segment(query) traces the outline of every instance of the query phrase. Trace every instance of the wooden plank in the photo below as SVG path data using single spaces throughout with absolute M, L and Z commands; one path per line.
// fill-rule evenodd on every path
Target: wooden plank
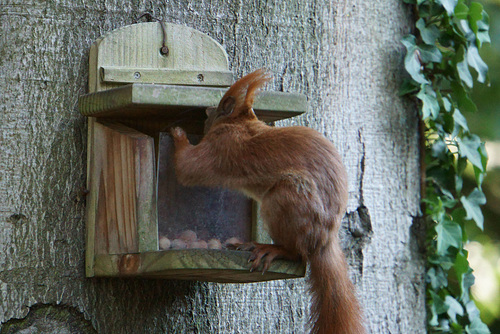
M 174 250 L 158 252 L 149 252 L 118 255 L 97 255 L 95 266 L 96 276 L 104 277 L 109 276 L 135 276 L 174 279 L 199 280 L 204 281 L 232 283 L 255 282 L 279 279 L 304 277 L 305 273 L 305 266 L 300 262 L 274 260 L 269 269 L 264 275 L 260 271 L 249 272 L 250 265 L 248 262 L 249 252 L 226 250 L 209 250 L 191 249 L 189 250 Z
M 106 231 L 96 236 L 97 240 L 103 235 L 108 237 L 106 252 L 116 254 L 135 252 L 139 250 L 148 251 L 158 250 L 157 214 L 156 209 L 156 188 L 154 143 L 153 138 L 118 123 L 103 122 L 94 126 L 102 139 L 95 151 L 97 158 L 103 166 L 102 178 L 104 194 L 99 197 L 99 207 L 106 211 L 98 219 L 106 219 L 105 226 Z M 104 253 L 100 247 L 98 253 Z M 98 220 L 98 226 L 103 223 Z M 99 245 L 103 245 L 103 242 L 99 241 Z
M 163 33 L 159 22 L 146 22 L 127 26 L 114 30 L 106 35 L 99 41 L 97 58 L 98 62 L 93 70 L 97 70 L 102 67 L 117 67 L 162 69 L 194 71 L 228 71 L 228 59 L 224 48 L 209 36 L 189 27 L 170 23 L 166 23 L 167 37 L 167 45 L 170 51 L 167 57 L 158 52 L 162 45 Z M 99 79 L 95 90 L 104 90 L 117 87 L 117 83 L 104 81 Z
M 125 142 L 124 155 L 125 164 L 124 168 L 126 171 L 125 186 L 128 190 L 127 203 L 126 202 L 128 220 L 127 229 L 127 249 L 131 252 L 135 252 L 138 250 L 137 231 L 137 221 L 136 208 L 138 200 L 136 196 L 135 172 L 134 141 L 132 138 L 128 138 Z
M 97 87 L 99 78 L 98 73 L 98 51 L 100 42 L 102 38 L 103 37 L 99 38 L 91 45 L 89 53 L 89 77 L 88 86 L 89 92 L 95 92 L 98 90 Z M 91 126 L 91 124 L 88 125 Z
M 110 251 L 110 253 L 121 253 L 128 252 L 126 245 L 125 224 L 126 215 L 124 195 L 128 190 L 124 188 L 123 179 L 123 162 L 121 158 L 121 148 L 122 136 L 116 132 L 112 132 L 110 133 L 112 140 L 111 145 L 108 144 L 108 152 L 111 150 L 112 154 L 108 156 L 109 161 L 113 166 L 110 175 L 112 183 L 110 186 L 114 188 L 114 196 L 115 204 L 114 209 L 116 216 L 115 222 L 118 235 L 119 249 L 116 251 Z
M 154 141 L 152 137 L 145 135 L 138 139 L 134 147 L 135 153 L 135 167 L 136 171 L 135 178 L 136 190 L 136 195 L 139 200 L 136 207 L 137 215 L 137 227 L 138 249 L 140 252 L 151 251 L 155 251 L 159 249 L 158 240 L 157 197 L 156 165 Z
M 121 237 L 122 243 L 122 248 L 126 252 L 130 252 L 130 248 L 132 241 L 130 238 L 130 226 L 132 218 L 135 224 L 135 217 L 130 217 L 130 200 L 132 200 L 130 195 L 131 189 L 129 182 L 129 174 L 127 156 L 127 151 L 126 153 L 128 139 L 125 135 L 116 134 L 119 139 L 119 148 L 117 148 L 117 153 L 119 153 L 119 169 L 121 173 L 121 179 L 116 180 L 121 186 L 122 189 L 120 193 L 122 201 L 122 205 L 116 208 L 122 212 L 123 220 L 119 221 L 122 226 L 123 235 Z M 135 199 L 133 199 L 132 205 L 135 205 Z
M 116 66 L 104 66 L 100 68 L 100 77 L 103 82 L 120 83 L 149 83 L 175 85 L 189 85 L 198 86 L 203 85 L 228 87 L 234 82 L 232 72 L 228 71 L 192 70 L 177 70 L 161 68 L 118 67 Z
M 87 277 L 94 277 L 95 238 L 96 236 L 96 216 L 98 201 L 98 190 L 94 191 L 89 191 L 86 200 L 86 243 L 85 266 L 85 272 Z M 95 118 L 89 118 L 88 123 L 87 154 L 87 175 L 86 190 L 99 188 L 96 183 L 99 178 L 96 174 L 97 169 L 98 170 L 102 168 L 96 165 L 96 159 L 94 154 L 95 140 L 93 123 L 95 122 Z
M 95 232 L 95 254 L 105 254 L 109 253 L 109 241 L 107 225 L 106 209 L 105 192 L 105 188 L 103 171 L 101 169 L 101 174 L 99 182 L 98 194 L 98 201 L 96 217 L 95 224 L 96 225 Z
M 113 152 L 114 140 L 113 135 L 106 126 L 99 125 L 96 122 L 95 126 L 100 128 L 106 141 L 103 146 L 105 149 L 105 153 L 101 157 L 103 160 L 103 174 L 105 193 L 105 198 L 100 199 L 100 202 L 106 207 L 106 222 L 108 241 L 108 252 L 113 254 L 122 253 L 119 237 L 118 226 L 117 200 L 115 183 L 114 156 Z
M 227 89 L 226 88 L 161 85 L 135 83 L 96 93 L 84 95 L 79 98 L 79 110 L 85 116 L 91 117 L 124 118 L 168 118 L 173 119 L 186 118 L 203 120 L 205 116 L 204 110 L 208 107 L 217 105 Z M 254 106 L 254 110 L 259 119 L 268 122 L 296 116 L 307 111 L 307 97 L 302 94 L 265 91 L 257 95 Z

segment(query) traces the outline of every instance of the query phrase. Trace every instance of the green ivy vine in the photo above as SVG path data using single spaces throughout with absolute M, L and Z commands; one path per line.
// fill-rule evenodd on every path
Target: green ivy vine
M 481 321 L 478 310 L 470 294 L 470 289 L 475 281 L 467 259 L 468 254 L 464 246 L 468 240 L 465 229 L 465 222 L 470 221 L 483 229 L 483 218 L 481 206 L 487 202 L 481 186 L 486 171 L 487 155 L 484 144 L 479 137 L 470 131 L 463 113 L 476 112 L 477 108 L 470 98 L 470 91 L 474 83 L 472 69 L 478 82 L 488 83 L 487 66 L 481 58 L 478 51 L 482 44 L 489 42 L 489 19 L 481 4 L 463 0 L 403 0 L 414 6 L 416 21 L 416 33 L 405 36 L 402 41 L 407 50 L 404 62 L 405 67 L 410 76 L 401 87 L 401 94 L 414 96 L 418 100 L 425 153 L 425 180 L 423 184 L 423 210 L 428 225 L 427 252 L 428 265 L 426 274 L 427 286 L 428 327 L 430 333 L 457 333 L 480 334 L 490 333 L 488 327 Z M 472 190 L 463 189 L 464 172 L 472 169 L 475 177 L 475 184 Z

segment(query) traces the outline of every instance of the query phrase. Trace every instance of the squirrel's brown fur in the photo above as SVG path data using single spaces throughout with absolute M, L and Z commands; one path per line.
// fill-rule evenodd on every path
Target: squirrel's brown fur
M 256 269 L 262 261 L 265 271 L 274 258 L 302 259 L 310 264 L 310 289 L 312 296 L 311 318 L 312 333 L 361 334 L 365 332 L 362 324 L 361 313 L 355 294 L 355 289 L 348 276 L 347 264 L 338 239 L 339 227 L 347 205 L 347 175 L 339 155 L 333 145 L 317 131 L 304 127 L 290 127 L 278 128 L 269 126 L 257 119 L 252 109 L 255 93 L 271 78 L 265 70 L 258 70 L 238 80 L 226 93 L 216 108 L 209 108 L 204 137 L 198 145 L 191 146 L 184 131 L 178 127 L 172 130 L 175 146 L 175 167 L 178 180 L 185 185 L 221 186 L 241 191 L 260 203 L 261 214 L 275 245 L 253 244 L 252 269 Z

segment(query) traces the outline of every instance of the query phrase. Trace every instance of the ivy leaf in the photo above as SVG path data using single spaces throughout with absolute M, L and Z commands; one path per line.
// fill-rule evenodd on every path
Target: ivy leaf
M 467 40 L 468 44 L 472 44 L 474 43 L 476 39 L 475 34 L 469 25 L 469 22 L 465 19 L 461 20 L 459 20 L 458 25 L 457 25 L 465 38 Z
M 445 255 L 449 247 L 461 248 L 462 242 L 462 230 L 459 224 L 448 220 L 443 221 L 438 223 L 435 228 L 437 235 L 437 250 L 438 254 Z
M 470 3 L 469 18 L 469 23 L 472 30 L 476 36 L 478 43 L 479 48 L 483 42 L 490 42 L 490 39 L 488 31 L 489 29 L 489 19 L 488 14 L 484 10 L 482 4 L 475 2 Z
M 468 160 L 466 158 L 462 157 L 458 157 L 456 165 L 457 176 L 461 177 L 463 174 L 468 164 Z
M 405 36 L 401 41 L 403 45 L 405 45 L 407 52 L 404 61 L 405 68 L 412 78 L 412 79 L 421 84 L 430 83 L 424 76 L 421 72 L 422 66 L 420 62 L 420 55 L 419 57 L 420 52 L 416 44 L 416 37 L 410 34 Z
M 464 219 L 470 220 L 474 220 L 479 228 L 483 231 L 484 218 L 480 206 L 486 204 L 486 198 L 484 194 L 476 187 L 467 197 L 463 196 L 460 199 L 466 211 L 467 215 Z
M 431 153 L 433 157 L 437 158 L 442 161 L 444 161 L 448 159 L 449 148 L 448 147 L 445 142 L 441 139 L 437 139 L 432 145 L 431 148 Z
M 478 49 L 476 45 L 473 44 L 468 46 L 467 53 L 467 58 L 468 64 L 476 70 L 478 75 L 477 80 L 482 83 L 486 82 L 488 68 L 487 64 L 483 61 L 479 54 Z
M 477 21 L 478 21 L 482 20 L 483 14 L 482 16 L 483 11 L 483 7 L 480 3 L 476 2 L 472 2 L 471 4 L 470 2 L 469 13 L 468 18 L 471 29 L 476 33 L 477 33 Z
M 455 2 L 456 6 L 455 6 L 453 11 L 455 19 L 463 20 L 467 19 L 468 14 L 469 12 L 469 8 L 465 5 L 463 1 L 460 1 L 458 4 L 456 0 Z
M 471 321 L 471 324 L 466 326 L 466 333 L 469 334 L 491 334 L 491 333 L 486 324 L 483 323 L 479 317 Z
M 427 119 L 431 116 L 432 119 L 436 119 L 439 115 L 440 108 L 437 99 L 436 93 L 427 85 L 421 85 L 421 89 L 416 96 L 423 102 L 422 111 L 423 119 Z
M 419 29 L 423 42 L 429 45 L 435 45 L 435 42 L 437 38 L 441 35 L 441 33 L 439 29 L 436 25 L 432 24 L 427 27 L 425 22 L 423 18 L 420 18 L 416 23 L 416 27 Z
M 418 52 L 419 50 L 420 57 L 423 63 L 427 63 L 431 62 L 440 63 L 442 59 L 442 55 L 438 48 L 436 46 L 426 45 L 421 45 L 423 46 L 418 47 Z
M 484 218 L 481 210 L 480 205 L 484 205 L 486 203 L 486 199 L 483 193 L 476 187 L 473 192 L 467 197 L 463 196 L 460 199 L 465 209 L 467 214 L 465 219 L 470 220 L 474 220 L 479 228 L 483 231 Z
M 447 311 L 449 307 L 450 306 L 446 305 L 444 301 L 439 295 L 432 291 L 429 291 L 433 302 L 433 307 L 437 315 L 447 312 Z
M 404 80 L 401 86 L 399 91 L 399 95 L 402 96 L 413 93 L 419 90 L 419 86 L 416 86 L 414 82 L 408 78 Z
M 401 42 L 406 48 L 408 50 L 414 47 L 416 47 L 416 38 L 414 35 L 410 34 L 407 34 L 409 35 L 405 35 L 402 39 Z
M 428 321 L 429 325 L 435 327 L 439 325 L 438 319 L 438 315 L 436 312 L 434 303 L 434 299 L 431 299 L 429 307 L 429 310 L 431 314 L 430 317 L 428 314 Z
M 465 304 L 466 310 L 468 317 L 471 322 L 476 318 L 478 318 L 480 313 L 478 309 L 473 300 L 471 300 Z
M 426 276 L 427 280 L 431 285 L 434 290 L 435 290 L 439 289 L 443 287 L 447 287 L 448 283 L 447 277 L 446 276 L 442 268 L 438 267 L 437 268 L 431 267 L 428 271 Z
M 455 127 L 459 127 L 463 129 L 467 132 L 469 132 L 469 130 L 467 122 L 464 116 L 460 113 L 459 109 L 454 109 L 453 116 L 454 121 L 455 123 Z
M 481 156 L 482 168 L 483 166 L 482 171 L 485 171 L 487 167 L 488 159 L 488 155 L 487 151 L 485 147 L 485 143 L 483 141 L 480 146 L 479 151 Z M 480 186 L 482 182 L 478 182 L 478 183 Z M 482 172 L 482 173 L 484 177 L 484 172 Z
M 462 206 L 458 206 L 455 210 L 453 210 L 451 214 L 453 221 L 461 222 L 465 220 L 466 213 L 464 208 Z
M 488 154 L 486 150 L 484 142 L 482 142 L 479 148 L 479 152 L 481 157 L 482 170 L 474 166 L 474 170 L 476 181 L 477 184 L 479 189 L 481 190 L 481 186 L 484 179 L 485 174 L 484 170 L 485 171 L 487 167 L 488 158 Z
M 456 67 L 460 78 L 469 88 L 473 88 L 473 79 L 468 68 L 468 65 L 466 60 L 464 58 L 464 60 L 458 63 L 457 63 Z
M 458 146 L 458 152 L 461 157 L 466 157 L 471 163 L 482 171 L 483 171 L 481 156 L 479 149 L 481 145 L 481 139 L 476 135 L 470 135 L 465 137 L 456 139 Z
M 473 101 L 469 98 L 468 94 L 464 87 L 458 82 L 454 81 L 455 82 L 451 82 L 451 87 L 453 91 L 453 96 L 455 101 L 457 101 L 459 109 L 462 111 L 471 112 L 476 112 L 477 108 Z
M 462 45 L 458 48 L 456 56 L 456 66 L 460 79 L 470 88 L 474 87 L 473 86 L 473 79 L 471 74 L 470 73 L 469 69 L 466 55 L 464 47 Z
M 432 254 L 428 259 L 429 263 L 431 263 L 441 268 L 445 271 L 447 271 L 451 269 L 455 264 L 455 260 L 454 258 L 452 259 L 449 255 L 441 256 L 436 254 Z
M 476 22 L 477 27 L 477 31 L 475 31 L 478 42 L 480 48 L 483 42 L 484 43 L 491 43 L 490 37 L 489 34 L 489 17 L 486 11 L 483 10 L 482 14 L 482 18 L 481 20 Z
M 457 1 L 459 0 L 436 0 L 437 3 L 442 5 L 445 9 L 450 17 L 451 16 L 452 16 L 455 10 L 455 6 L 457 5 Z
M 473 286 L 475 282 L 475 278 L 472 272 L 471 268 L 470 271 L 464 274 L 461 281 L 461 289 L 462 291 L 461 300 L 466 301 L 470 300 L 470 290 L 472 286 Z
M 461 293 L 460 294 L 460 300 L 466 304 L 470 299 L 469 294 L 470 288 L 474 283 L 475 279 L 467 259 L 468 253 L 466 250 L 462 249 L 457 253 L 455 261 L 454 266 L 455 271 L 460 288 Z
M 448 98 L 446 97 L 444 97 L 442 98 L 443 106 L 447 112 L 450 112 L 451 110 L 452 105 Z
M 453 322 L 457 322 L 456 315 L 464 316 L 464 310 L 462 306 L 456 299 L 449 295 L 445 297 L 445 304 L 449 306 L 448 307 L 447 313 L 450 318 Z

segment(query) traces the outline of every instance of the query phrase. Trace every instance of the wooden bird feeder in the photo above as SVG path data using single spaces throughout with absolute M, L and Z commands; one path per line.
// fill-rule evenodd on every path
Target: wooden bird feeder
M 90 48 L 89 81 L 89 94 L 79 97 L 79 111 L 89 118 L 88 125 L 87 211 L 86 276 L 91 277 L 112 277 L 133 276 L 225 282 L 252 282 L 305 276 L 303 263 L 277 260 L 263 276 L 260 272 L 249 272 L 248 252 L 225 249 L 224 243 L 227 239 L 236 238 L 243 241 L 271 242 L 259 220 L 256 204 L 238 193 L 226 190 L 197 187 L 189 188 L 177 184 L 172 163 L 173 145 L 167 130 L 174 125 L 183 127 L 189 134 L 191 143 L 201 139 L 206 108 L 217 104 L 233 81 L 225 51 L 218 43 L 203 33 L 181 25 L 148 22 L 130 25 L 113 31 L 98 39 Z M 270 122 L 298 115 L 306 111 L 307 103 L 304 95 L 277 92 L 261 92 L 253 108 L 260 119 Z

